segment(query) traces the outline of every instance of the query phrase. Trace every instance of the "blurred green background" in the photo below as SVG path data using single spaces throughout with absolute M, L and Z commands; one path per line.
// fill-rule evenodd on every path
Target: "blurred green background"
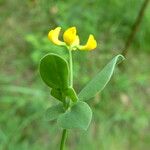
M 51 96 L 50 98 L 49 90 L 41 80 L 38 70 L 39 61 L 46 53 L 51 52 L 58 53 L 67 58 L 67 51 L 52 44 L 48 41 L 47 36 L 48 31 L 58 26 L 62 27 L 63 31 L 70 26 L 76 26 L 81 39 L 81 43 L 85 43 L 90 33 L 94 34 L 99 44 L 97 50 L 90 52 L 75 51 L 73 55 L 74 59 L 74 83 L 75 89 L 79 92 L 86 83 L 114 56 L 122 51 L 126 40 L 131 31 L 131 28 L 137 16 L 143 2 L 143 0 L 85 0 L 81 1 L 75 0 L 0 0 L 0 150 L 57 150 L 60 142 L 61 129 L 57 127 L 55 122 L 46 122 L 44 119 L 44 111 L 50 106 L 57 103 Z M 89 103 L 93 111 L 93 117 L 92 122 L 87 132 L 76 130 L 69 131 L 66 150 L 150 150 L 150 70 L 149 66 L 150 62 L 150 4 L 146 10 L 138 31 L 134 39 L 132 44 L 128 50 L 123 70 L 116 68 L 115 73 L 111 81 L 107 86 L 104 91 L 99 94 L 93 99 Z

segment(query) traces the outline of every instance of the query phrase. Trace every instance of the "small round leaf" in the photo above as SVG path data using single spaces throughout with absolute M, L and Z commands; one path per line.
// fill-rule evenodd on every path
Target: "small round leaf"
M 87 103 L 80 101 L 79 101 L 74 105 L 72 106 L 70 110 L 69 110 L 63 114 L 62 114 L 59 116 L 57 121 L 59 126 L 65 129 L 69 129 L 76 128 L 80 129 L 87 130 L 88 127 L 91 121 L 92 116 L 92 112 L 90 108 Z
M 51 121 L 52 120 L 57 119 L 60 114 L 64 113 L 64 109 L 62 104 L 57 104 L 59 105 L 52 106 L 47 109 L 45 113 L 45 118 L 47 121 Z
M 41 59 L 40 66 L 40 74 L 42 79 L 45 83 L 47 85 L 52 88 L 59 89 L 63 89 L 68 88 L 69 84 L 68 81 L 69 83 L 69 73 L 68 64 L 66 60 L 65 60 L 61 57 L 55 54 L 49 54 L 45 56 Z

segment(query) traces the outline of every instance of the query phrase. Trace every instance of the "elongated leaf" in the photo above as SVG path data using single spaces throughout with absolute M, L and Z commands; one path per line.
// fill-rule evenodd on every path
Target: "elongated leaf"
M 103 70 L 96 75 L 81 91 L 78 96 L 79 98 L 79 100 L 85 101 L 90 99 L 90 98 L 94 97 L 96 93 L 102 91 L 106 85 L 109 81 L 114 71 L 115 65 L 124 59 L 125 58 L 121 55 L 118 55 L 112 59 L 103 69 Z
M 41 59 L 40 66 L 40 74 L 42 78 L 46 85 L 47 85 L 52 88 L 59 89 L 63 89 L 68 88 L 69 75 L 68 71 L 69 73 L 68 65 L 66 61 L 61 57 L 55 54 L 49 54 L 45 56 Z
M 59 105 L 52 106 L 46 110 L 45 114 L 45 118 L 47 121 L 51 121 L 52 120 L 57 119 L 60 114 L 64 113 L 64 109 L 62 104 L 57 104 Z
M 66 129 L 78 128 L 79 129 L 87 130 L 88 127 L 91 121 L 92 116 L 92 112 L 90 108 L 87 103 L 80 101 L 79 101 L 74 105 L 73 105 L 71 109 L 63 114 L 62 114 L 59 116 L 57 121 L 59 126 Z

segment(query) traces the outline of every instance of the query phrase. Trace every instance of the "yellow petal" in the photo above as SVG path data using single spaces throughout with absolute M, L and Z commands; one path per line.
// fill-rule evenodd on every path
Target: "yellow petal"
M 76 35 L 76 37 L 73 43 L 72 42 L 72 46 L 76 46 L 80 44 L 80 40 L 78 35 Z
M 93 35 L 91 34 L 88 39 L 87 43 L 83 46 L 82 47 L 81 45 L 79 49 L 82 50 L 92 50 L 96 48 L 97 47 L 97 43 Z
M 74 43 L 76 39 L 76 27 L 71 27 L 69 28 L 64 32 L 63 37 L 64 40 L 67 45 L 70 45 Z
M 59 37 L 60 32 L 61 28 L 62 27 L 59 27 L 55 28 L 55 29 L 50 31 L 48 34 L 48 39 L 52 42 L 57 45 L 63 45 L 64 43 L 58 39 Z
M 77 34 L 75 41 L 72 43 L 71 48 L 72 46 L 72 50 L 77 50 L 80 43 L 80 40 L 78 35 Z

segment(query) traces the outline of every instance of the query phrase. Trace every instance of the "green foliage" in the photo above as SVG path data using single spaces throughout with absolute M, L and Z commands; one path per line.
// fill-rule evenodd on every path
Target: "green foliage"
M 55 98 L 61 101 L 63 101 L 65 99 L 65 95 L 61 93 L 64 92 L 60 89 L 56 89 L 54 88 L 52 89 L 51 90 L 51 95 Z
M 42 78 L 45 83 L 46 84 L 50 87 L 56 89 L 64 89 L 68 88 L 69 84 L 69 76 L 68 71 L 69 71 L 67 62 L 62 58 L 59 56 L 55 54 L 49 54 L 45 56 L 41 59 L 40 66 L 40 74 Z
M 80 129 L 87 130 L 88 127 L 91 121 L 92 116 L 92 112 L 90 108 L 87 103 L 79 101 L 73 105 L 70 109 L 63 114 L 60 115 L 58 119 L 58 125 L 62 127 L 62 128 L 69 129 L 76 128 Z
M 66 97 L 67 95 L 69 99 L 70 98 L 73 102 L 76 102 L 78 99 L 77 95 L 74 89 L 73 88 L 69 88 L 65 90 Z
M 40 64 L 40 74 L 42 79 L 45 83 L 45 84 L 51 88 L 51 95 L 57 99 L 63 102 L 67 96 L 69 98 L 74 102 L 76 102 L 78 99 L 77 95 L 73 88 L 70 88 L 69 85 L 69 74 L 68 63 L 61 57 L 55 54 L 48 54 L 42 58 Z
M 48 86 L 52 88 L 51 93 L 52 96 L 59 100 L 63 102 L 63 104 L 50 107 L 46 112 L 46 118 L 48 118 L 48 120 L 53 120 L 58 118 L 58 125 L 63 128 L 66 129 L 78 128 L 80 129 L 87 130 L 88 127 L 91 121 L 92 116 L 92 112 L 90 108 L 87 103 L 79 101 L 78 102 L 73 104 L 72 106 L 66 105 L 66 96 L 74 102 L 78 101 L 78 98 L 74 89 L 69 87 L 69 73 L 68 64 L 64 59 L 59 56 L 55 54 L 48 54 L 42 58 L 40 65 L 40 73 L 43 80 Z M 79 95 L 79 99 L 81 100 L 87 100 L 95 96 L 95 94 L 103 89 L 110 79 L 113 73 L 116 64 L 121 61 L 123 60 L 123 56 L 119 55 L 116 56 L 116 57 L 112 59 L 104 69 L 94 78 L 91 81 L 81 92 Z M 66 112 L 63 110 L 66 109 Z
M 64 108 L 62 104 L 60 104 L 52 106 L 46 110 L 45 117 L 46 120 L 49 121 L 53 120 L 58 118 L 60 114 L 64 113 Z
M 122 55 L 118 55 L 112 59 L 103 69 L 103 70 L 96 75 L 83 89 L 79 94 L 79 99 L 83 101 L 86 101 L 95 96 L 96 93 L 99 92 L 104 89 L 104 88 L 109 81 L 112 75 L 115 68 L 115 66 L 116 64 L 124 59 Z

